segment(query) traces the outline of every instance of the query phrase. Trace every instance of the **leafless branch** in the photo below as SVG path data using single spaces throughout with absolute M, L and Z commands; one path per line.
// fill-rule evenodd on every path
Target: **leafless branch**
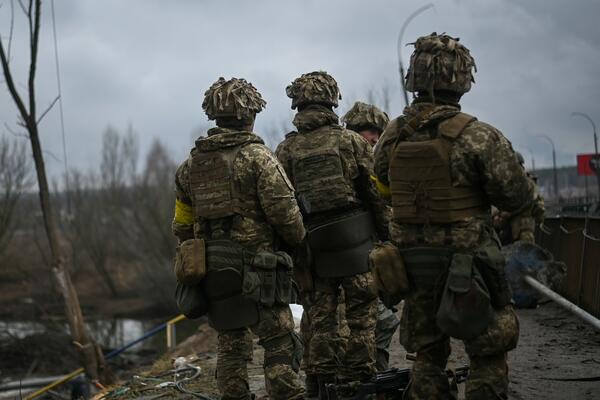
M 14 0 L 11 0 L 11 15 L 10 26 L 8 43 L 7 50 L 7 57 L 9 62 L 10 62 L 11 56 L 11 52 L 12 42 L 14 27 Z
M 40 125 L 39 124 L 45 116 L 53 107 L 57 102 L 59 100 L 60 96 L 57 96 L 46 109 L 38 119 L 36 123 L 36 124 Z
M 43 153 L 50 156 L 52 158 L 56 161 L 58 162 L 62 162 L 62 159 L 61 159 L 52 152 L 48 150 L 43 150 Z
M 22 1 L 23 0 L 18 0 L 20 6 L 24 14 L 27 16 L 28 14 L 27 10 L 25 6 Z

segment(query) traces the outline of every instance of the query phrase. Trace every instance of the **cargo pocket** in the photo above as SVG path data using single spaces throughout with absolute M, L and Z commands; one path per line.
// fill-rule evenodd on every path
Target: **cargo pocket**
M 483 333 L 490 323 L 493 316 L 493 311 L 491 307 L 489 294 L 478 269 L 473 267 L 473 257 L 468 254 L 455 253 L 452 258 L 441 300 L 436 316 L 437 326 L 446 334 L 457 339 L 472 339 Z

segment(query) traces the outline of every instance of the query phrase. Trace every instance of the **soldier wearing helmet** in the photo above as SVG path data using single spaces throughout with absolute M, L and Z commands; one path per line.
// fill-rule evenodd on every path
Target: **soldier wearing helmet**
M 472 87 L 475 63 L 468 49 L 452 36 L 433 34 L 417 39 L 405 80 L 407 89 L 415 94 L 415 98 L 401 116 L 390 122 L 376 150 L 375 171 L 380 195 L 391 199 L 392 213 L 390 225 L 391 239 L 397 246 L 411 286 L 405 297 L 400 329 L 400 341 L 408 352 L 417 352 L 411 380 L 406 395 L 408 399 L 446 399 L 451 397 L 448 381 L 444 371 L 450 351 L 450 336 L 463 340 L 470 362 L 470 373 L 466 388 L 466 399 L 494 399 L 507 398 L 508 384 L 506 352 L 516 347 L 518 336 L 518 321 L 511 304 L 511 297 L 504 271 L 504 262 L 491 221 L 491 205 L 510 213 L 517 220 L 530 218 L 533 205 L 534 185 L 520 165 L 509 141 L 495 128 L 461 111 L 459 100 Z
M 372 150 L 368 143 L 356 133 L 340 126 L 338 117 L 333 109 L 341 98 L 336 80 L 325 72 L 317 71 L 301 75 L 286 88 L 286 93 L 292 100 L 292 109 L 298 109 L 293 121 L 298 131 L 289 133 L 277 149 L 276 154 L 293 183 L 308 233 L 306 245 L 309 250 L 301 262 L 297 263 L 295 271 L 302 293 L 302 302 L 311 322 L 312 336 L 308 344 L 310 365 L 307 372 L 317 375 L 319 398 L 326 398 L 325 385 L 337 379 L 341 381 L 356 381 L 370 378 L 375 371 L 375 353 L 376 293 L 368 263 L 368 252 L 375 238 L 387 239 L 387 222 L 373 183 L 370 178 L 372 174 Z M 345 295 L 346 317 L 350 332 L 343 360 L 338 362 L 339 339 L 337 314 L 338 294 L 342 287 Z M 306 395 L 316 396 L 314 392 Z
M 357 101 L 347 113 L 342 117 L 342 121 L 345 125 L 345 127 L 358 133 L 372 145 L 374 147 L 389 122 L 389 118 L 387 114 L 375 106 L 358 101 Z
M 220 78 L 206 92 L 202 107 L 210 120 L 215 120 L 217 126 L 208 130 L 207 137 L 198 138 L 188 158 L 178 169 L 176 175 L 176 207 L 172 230 L 179 239 L 178 256 L 185 268 L 195 269 L 201 263 L 206 273 L 193 287 L 191 292 L 206 299 L 209 322 L 218 332 L 217 385 L 223 399 L 250 399 L 246 365 L 252 354 L 251 332 L 259 337 L 259 344 L 265 349 L 264 372 L 269 397 L 273 399 L 302 399 L 304 391 L 297 375 L 301 345 L 294 332 L 294 324 L 289 305 L 292 298 L 291 285 L 292 266 L 290 256 L 278 250 L 280 242 L 294 248 L 304 239 L 305 232 L 293 188 L 281 165 L 259 136 L 252 132 L 255 117 L 267 104 L 253 85 L 243 79 Z M 190 283 L 178 275 L 179 286 Z M 185 265 L 188 259 L 200 260 Z M 186 254 L 188 248 L 194 249 L 194 253 Z

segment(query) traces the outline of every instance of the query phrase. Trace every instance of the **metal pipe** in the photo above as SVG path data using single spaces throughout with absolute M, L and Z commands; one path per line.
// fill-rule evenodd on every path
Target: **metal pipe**
M 417 15 L 435 6 L 431 3 L 429 3 L 414 11 L 412 14 L 407 17 L 403 24 L 399 33 L 397 45 L 398 58 L 400 78 L 400 82 L 406 107 L 409 105 L 408 95 L 405 86 L 404 80 L 405 72 L 404 70 L 401 52 L 402 48 L 402 39 L 405 31 L 408 25 Z
M 572 313 L 586 322 L 592 325 L 592 327 L 598 331 L 600 331 L 600 320 L 564 298 L 557 293 L 548 288 L 530 276 L 525 276 L 524 279 L 533 288 L 559 305 Z

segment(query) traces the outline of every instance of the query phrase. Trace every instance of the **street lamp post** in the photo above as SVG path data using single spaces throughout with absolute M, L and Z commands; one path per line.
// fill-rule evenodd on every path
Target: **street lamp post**
M 598 148 L 596 128 L 595 124 L 591 117 L 585 113 L 579 112 L 572 112 L 571 115 L 573 117 L 579 116 L 589 121 L 592 126 L 593 130 L 594 146 L 595 153 L 594 160 L 596 162 L 600 161 L 598 157 Z M 600 196 L 600 173 L 594 167 L 594 171 L 596 175 L 597 179 L 598 192 L 598 196 Z
M 537 136 L 545 139 L 551 144 L 552 148 L 553 171 L 554 191 L 554 193 L 557 203 L 559 200 L 558 179 L 556 161 L 556 155 L 555 146 L 553 141 L 549 136 L 542 134 L 537 135 Z
M 402 57 L 401 53 L 402 47 L 402 39 L 405 31 L 409 23 L 418 15 L 426 10 L 434 7 L 433 3 L 429 3 L 414 11 L 412 14 L 407 17 L 403 24 L 399 33 L 397 45 L 398 58 L 400 78 L 400 82 L 403 94 L 405 105 L 408 106 L 409 104 L 408 96 L 404 81 L 405 71 L 403 65 Z

